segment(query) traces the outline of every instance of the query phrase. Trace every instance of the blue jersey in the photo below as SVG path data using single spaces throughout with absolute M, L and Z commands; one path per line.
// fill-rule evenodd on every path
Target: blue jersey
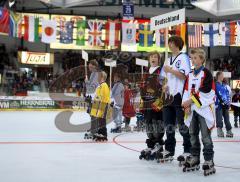
M 230 94 L 226 86 L 226 85 L 223 84 L 219 82 L 216 82 L 216 101 L 215 103 L 216 107 L 222 107 L 222 105 L 229 106 L 230 106 L 231 102 Z

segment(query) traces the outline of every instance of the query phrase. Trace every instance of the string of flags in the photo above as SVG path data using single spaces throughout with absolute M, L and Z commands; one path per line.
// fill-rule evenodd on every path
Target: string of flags
M 0 7 L 0 32 L 8 35 L 11 37 L 22 38 L 26 41 L 35 42 L 41 42 L 49 44 L 57 42 L 63 44 L 75 44 L 79 46 L 102 47 L 118 48 L 121 45 L 133 46 L 137 44 L 141 47 L 150 47 L 154 46 L 159 47 L 165 47 L 165 37 L 166 31 L 165 29 L 154 31 L 150 30 L 150 20 L 133 21 L 107 20 L 108 21 L 100 20 L 85 20 L 81 18 L 76 18 L 75 20 L 67 21 L 63 16 L 53 19 L 40 18 L 32 15 L 24 15 L 20 13 L 16 13 Z M 182 37 L 185 43 L 188 42 L 188 47 L 193 48 L 205 46 L 209 47 L 218 46 L 236 46 L 240 45 L 240 20 L 238 21 L 232 21 L 213 23 L 193 23 L 183 24 L 169 28 L 169 35 L 177 35 Z

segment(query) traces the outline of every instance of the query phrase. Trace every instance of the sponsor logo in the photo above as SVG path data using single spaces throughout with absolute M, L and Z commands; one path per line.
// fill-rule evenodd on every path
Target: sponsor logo
M 20 106 L 19 102 L 15 101 L 14 101 L 10 104 L 10 108 L 20 108 Z
M 9 102 L 5 101 L 0 101 L 0 109 L 8 109 L 10 106 Z

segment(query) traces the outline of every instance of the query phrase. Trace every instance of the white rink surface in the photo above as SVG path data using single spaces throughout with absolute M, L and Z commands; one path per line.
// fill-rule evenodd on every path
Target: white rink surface
M 235 135 L 233 139 L 218 139 L 216 136 L 216 130 L 215 128 L 212 135 L 214 140 L 215 160 L 217 174 L 204 178 L 202 170 L 189 173 L 183 173 L 176 160 L 171 163 L 159 164 L 154 161 L 142 161 L 138 159 L 139 153 L 133 150 L 140 150 L 146 147 L 144 143 L 146 137 L 146 133 L 124 133 L 116 138 L 117 134 L 109 134 L 109 139 L 108 143 L 92 143 L 83 139 L 83 133 L 64 133 L 60 131 L 55 127 L 54 120 L 58 112 L 36 112 L 17 111 L 13 112 L 0 112 L 0 181 L 3 182 L 98 182 L 129 182 L 157 182 L 161 181 L 168 182 L 185 181 L 183 182 L 217 181 L 221 181 L 225 182 L 229 181 L 238 181 L 240 177 L 240 128 L 232 130 Z M 87 114 L 75 112 L 70 121 L 75 124 L 80 124 L 80 118 L 89 119 Z M 182 153 L 182 140 L 180 134 L 176 133 L 177 139 L 176 156 Z M 113 142 L 114 136 L 117 143 L 126 147 L 120 146 Z

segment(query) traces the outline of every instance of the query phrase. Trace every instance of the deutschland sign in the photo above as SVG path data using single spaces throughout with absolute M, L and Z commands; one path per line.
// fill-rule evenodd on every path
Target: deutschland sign
M 157 30 L 173 26 L 185 23 L 185 9 L 186 8 L 182 9 L 168 13 L 162 15 L 156 16 L 151 18 L 151 30 Z

